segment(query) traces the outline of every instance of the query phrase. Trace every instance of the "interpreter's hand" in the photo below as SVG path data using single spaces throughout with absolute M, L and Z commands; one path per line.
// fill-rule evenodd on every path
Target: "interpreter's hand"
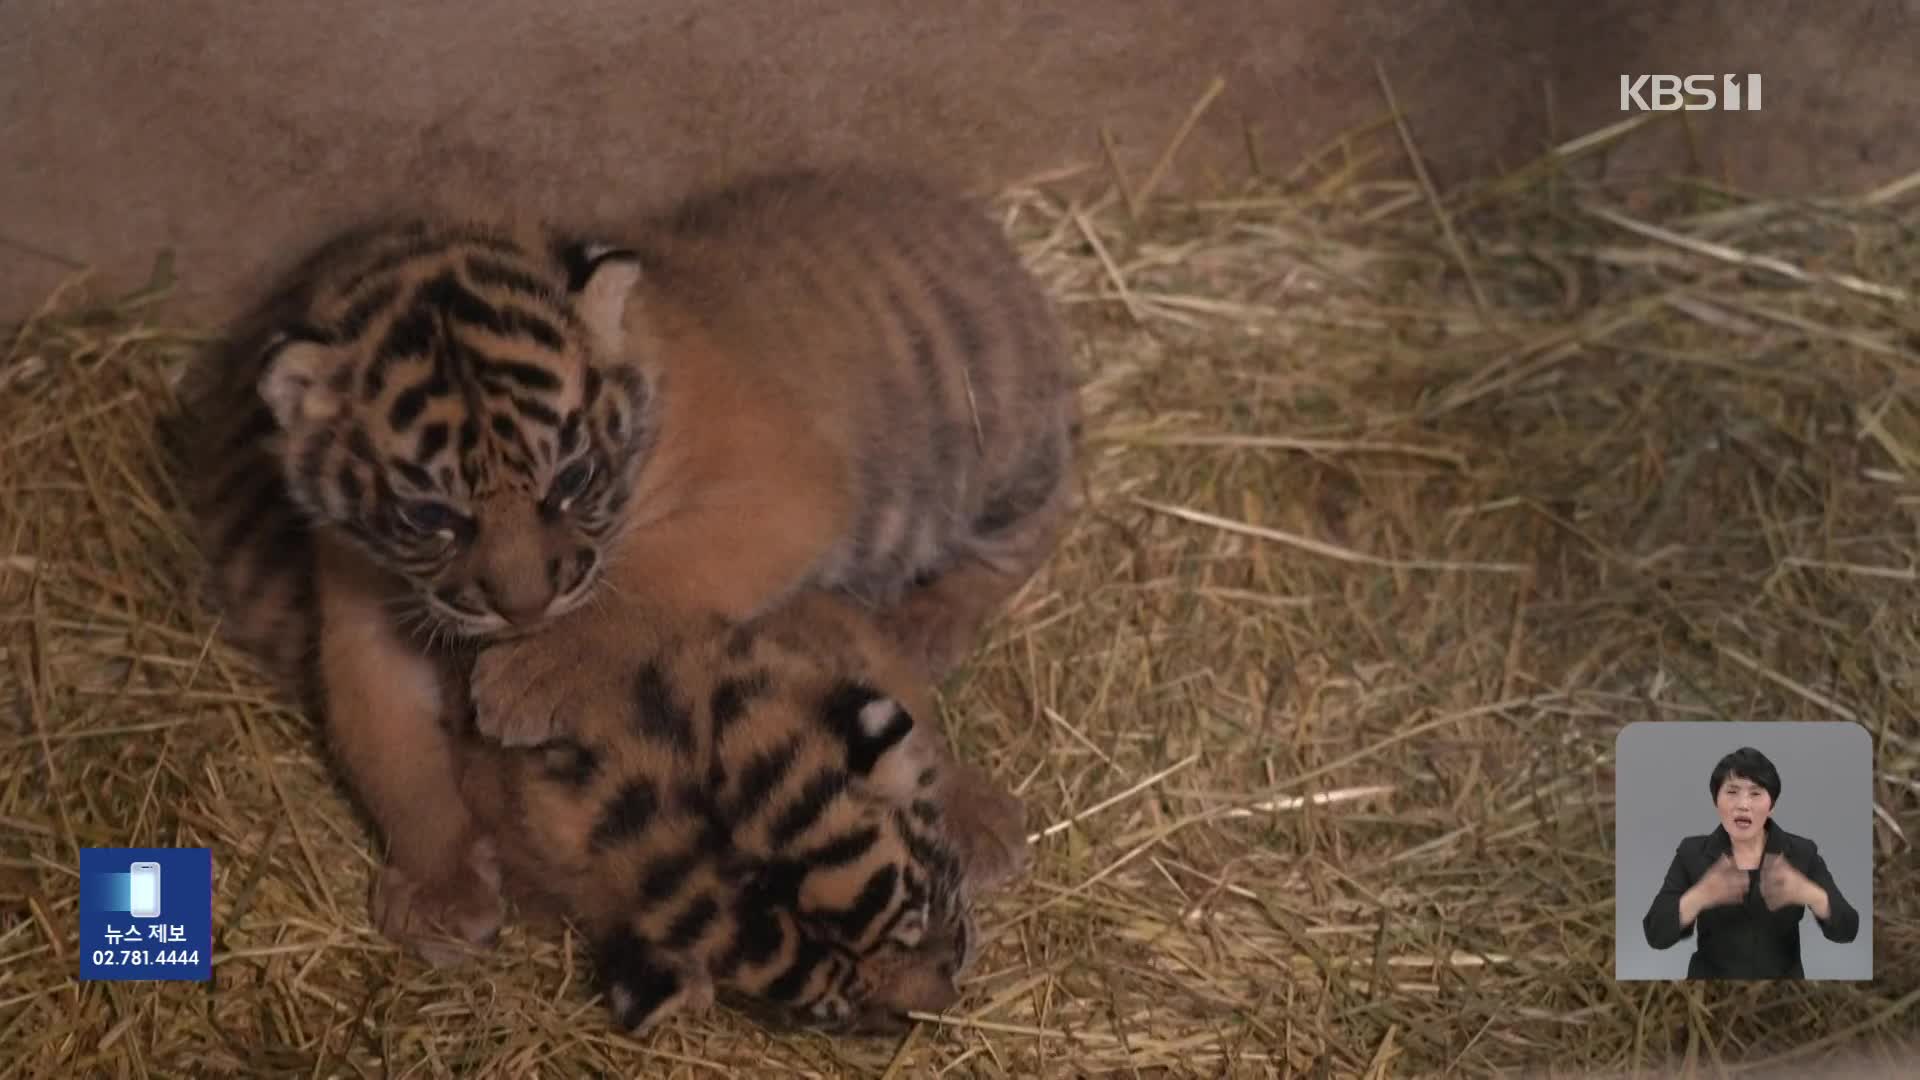
M 1792 904 L 1810 905 L 1817 890 L 1815 884 L 1781 855 L 1769 854 L 1763 858 L 1759 883 L 1762 899 L 1768 909 L 1773 910 Z
M 1735 865 L 1730 855 L 1723 855 L 1717 860 L 1691 889 L 1699 899 L 1699 907 L 1703 909 L 1735 904 L 1744 900 L 1749 886 L 1749 874 Z

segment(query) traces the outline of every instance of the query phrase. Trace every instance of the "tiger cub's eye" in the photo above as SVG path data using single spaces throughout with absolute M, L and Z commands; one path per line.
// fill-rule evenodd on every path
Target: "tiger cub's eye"
M 426 501 L 417 501 L 404 504 L 399 508 L 397 516 L 401 524 L 410 531 L 422 535 L 451 534 L 460 524 L 462 519 L 460 514 L 444 504 Z
M 562 509 L 585 490 L 593 475 L 593 465 L 590 459 L 581 459 L 569 465 L 555 477 L 547 497 L 548 502 Z

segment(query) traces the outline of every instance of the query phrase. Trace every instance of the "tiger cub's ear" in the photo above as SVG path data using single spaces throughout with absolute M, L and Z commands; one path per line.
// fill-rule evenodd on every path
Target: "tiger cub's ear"
M 915 739 L 916 720 L 898 700 L 858 681 L 845 681 L 829 694 L 821 714 L 825 723 L 845 742 L 847 770 L 896 805 L 907 806 L 935 781 L 937 773 L 933 741 L 926 733 Z
M 339 358 L 332 347 L 309 336 L 295 332 L 282 332 L 274 336 L 263 348 L 262 372 L 257 382 L 257 389 L 281 428 L 289 430 L 331 419 L 342 406 L 343 389 L 334 383 L 334 373 L 339 369 Z
M 597 356 L 606 360 L 622 355 L 626 340 L 625 319 L 631 295 L 641 276 L 641 263 L 637 252 L 615 246 L 593 243 L 579 243 L 564 249 L 562 256 L 568 267 L 570 290 L 574 293 L 576 309 L 590 336 Z
M 860 777 L 871 773 L 879 760 L 898 745 L 914 728 L 914 719 L 896 700 L 861 682 L 848 680 L 840 683 L 828 693 L 821 707 L 821 720 L 846 743 L 848 771 Z

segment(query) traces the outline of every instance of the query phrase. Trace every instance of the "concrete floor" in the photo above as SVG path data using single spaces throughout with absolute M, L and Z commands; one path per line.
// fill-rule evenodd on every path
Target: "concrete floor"
M 140 281 L 159 248 L 174 248 L 185 308 L 216 318 L 277 263 L 276 256 L 378 206 L 446 190 L 482 190 L 549 213 L 617 220 L 706 178 L 759 163 L 863 157 L 906 161 L 970 185 L 990 186 L 1099 153 L 1097 128 L 1107 124 L 1137 177 L 1215 74 L 1229 81 L 1180 160 L 1176 186 L 1244 174 L 1248 130 L 1275 168 L 1383 110 L 1374 64 L 1384 65 L 1442 184 L 1471 170 L 1520 161 L 1547 143 L 1617 120 L 1621 72 L 1763 72 L 1767 88 L 1763 113 L 1694 115 L 1704 167 L 1737 183 L 1785 192 L 1866 188 L 1920 168 L 1920 0 L 1740 0 L 1545 2 L 1518 0 L 1016 0 L 755 0 L 525 5 L 504 0 L 338 0 L 321 8 L 270 0 L 241 5 L 218 0 L 9 0 L 0 14 L 0 319 L 33 307 L 78 264 L 96 265 L 111 282 Z

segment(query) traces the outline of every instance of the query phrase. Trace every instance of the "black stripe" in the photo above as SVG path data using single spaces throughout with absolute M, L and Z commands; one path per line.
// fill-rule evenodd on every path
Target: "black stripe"
M 398 474 L 417 489 L 426 492 L 434 491 L 434 479 L 429 471 L 405 459 L 394 457 L 389 460 L 389 468 Z
M 583 423 L 583 414 L 578 408 L 570 411 L 560 426 L 558 441 L 558 451 L 561 456 L 569 456 L 578 447 Z
M 729 659 L 743 660 L 751 656 L 756 640 L 754 632 L 746 626 L 738 626 L 729 635 L 724 647 L 725 654 Z
M 735 857 L 733 835 L 728 823 L 714 804 L 714 799 L 709 788 L 689 779 L 683 783 L 680 805 L 698 814 L 702 821 L 697 848 L 716 861 L 724 862 Z
M 348 507 L 357 509 L 365 488 L 355 471 L 351 462 L 342 463 L 336 475 L 336 484 L 340 491 L 343 501 Z
M 632 692 L 636 710 L 635 718 L 641 734 L 666 740 L 682 753 L 691 754 L 695 748 L 691 710 L 678 700 L 663 671 L 657 663 L 650 661 L 641 665 L 633 680 Z
M 497 336 L 530 338 L 541 347 L 556 351 L 565 348 L 565 338 L 553 323 L 534 313 L 509 305 L 494 305 L 465 287 L 450 273 L 443 273 L 423 285 L 417 294 L 420 299 L 440 308 L 458 322 L 479 327 Z
M 879 842 L 880 832 L 877 826 L 867 825 L 835 837 L 807 852 L 802 859 L 806 865 L 817 868 L 829 868 L 847 865 L 866 855 Z
M 906 896 L 901 903 L 895 905 L 883 923 L 876 926 L 870 923 L 857 932 L 872 937 L 875 947 L 881 947 L 886 942 L 892 940 L 900 924 L 911 911 L 920 910 L 925 898 L 925 890 L 909 888 Z
M 391 323 L 376 350 L 368 367 L 363 392 L 367 400 L 376 399 L 383 392 L 389 367 L 395 361 L 432 354 L 437 334 L 437 322 L 431 309 L 415 306 L 401 313 Z
M 443 376 L 437 375 L 429 379 L 409 387 L 395 398 L 388 415 L 388 423 L 397 433 L 404 433 L 420 416 L 433 396 L 447 393 L 450 389 Z
M 940 475 L 948 475 L 955 469 L 957 449 L 950 438 L 937 437 L 949 418 L 955 415 L 955 404 L 947 399 L 945 375 L 934 336 L 899 293 L 889 286 L 886 296 L 887 308 L 902 329 L 908 340 L 914 368 L 918 377 L 929 428 L 936 436 L 931 447 L 935 471 Z M 936 278 L 916 262 L 909 260 L 909 269 L 917 274 L 923 287 L 933 289 Z
M 740 902 L 736 903 L 737 937 L 727 956 L 729 969 L 736 969 L 742 962 L 757 966 L 765 963 L 777 954 L 786 937 L 786 931 L 777 917 L 783 910 L 750 905 L 744 895 Z
M 847 788 L 847 775 L 838 769 L 828 769 L 809 780 L 798 799 L 783 810 L 770 828 L 770 845 L 774 851 L 785 850 L 809 828 L 818 821 L 834 798 Z
M 508 398 L 511 403 L 523 416 L 539 425 L 551 428 L 559 426 L 560 418 L 557 412 L 543 403 L 515 394 L 509 394 Z M 489 389 L 498 389 L 490 386 Z
M 877 444 L 859 457 L 856 499 L 860 508 L 850 533 L 852 550 L 850 560 L 856 578 L 891 557 L 893 551 L 878 551 L 876 534 L 882 511 L 903 497 L 893 482 L 900 460 Z M 841 286 L 826 295 L 836 299 L 854 324 L 872 327 L 877 340 L 886 341 L 888 327 L 899 326 L 911 351 L 921 348 L 916 334 L 925 332 L 902 305 L 892 296 L 879 308 L 863 289 Z M 924 389 L 918 395 L 903 385 L 890 364 L 874 368 L 884 414 L 907 422 L 928 406 Z M 806 273 L 809 294 L 820 293 L 821 285 L 810 276 L 810 258 L 803 256 L 789 260 Z
M 416 448 L 416 458 L 423 461 L 431 460 L 443 451 L 450 441 L 450 428 L 446 422 L 436 421 L 427 425 L 422 429 Z
M 915 535 L 938 519 L 939 512 L 952 510 L 943 497 L 941 478 L 962 478 L 967 471 L 961 462 L 962 432 L 971 425 L 962 420 L 968 409 L 963 388 L 957 400 L 950 398 L 946 380 L 956 364 L 964 371 L 977 367 L 976 354 L 980 338 L 971 314 L 949 287 L 948 278 L 955 272 L 951 262 L 932 267 L 914 244 L 894 244 L 920 292 L 931 296 L 953 338 L 959 339 L 957 351 L 949 338 L 937 340 L 928 328 L 909 323 L 915 334 L 913 354 L 914 366 L 920 382 L 930 441 L 930 454 L 920 469 L 911 469 L 906 495 L 910 525 L 902 531 L 901 552 L 916 551 Z M 910 310 L 894 295 L 890 298 L 904 320 L 911 319 Z
M 852 904 L 833 916 L 833 922 L 846 937 L 858 940 L 891 903 L 900 886 L 900 871 L 896 864 L 888 862 L 879 866 L 869 878 Z
M 800 888 L 813 869 L 808 863 L 789 858 L 778 858 L 758 864 L 754 871 L 745 895 L 751 896 L 751 903 L 758 909 L 787 911 L 797 907 Z
M 498 333 L 504 328 L 500 312 L 480 296 L 465 287 L 449 272 L 443 272 L 420 286 L 416 294 L 417 301 L 434 307 L 457 321 Z
M 477 285 L 501 288 L 540 299 L 548 299 L 554 290 L 551 283 L 543 280 L 528 270 L 514 266 L 500 259 L 479 255 L 470 255 L 463 261 L 467 274 Z
M 763 669 L 738 677 L 725 678 L 716 685 L 709 700 L 714 741 L 718 742 L 727 728 L 743 716 L 752 702 L 770 692 L 772 686 L 770 673 Z
M 757 754 L 740 773 L 731 809 L 733 817 L 739 817 L 762 806 L 784 778 L 795 760 L 800 744 L 799 737 L 793 737 L 776 749 Z
M 356 424 L 349 430 L 346 439 L 346 446 L 349 453 L 377 469 L 380 465 L 380 457 L 364 427 Z
M 943 847 L 936 845 L 930 838 L 916 830 L 910 828 L 902 830 L 909 853 L 915 861 L 939 876 L 948 877 L 958 874 L 959 866 L 954 856 Z
M 348 306 L 339 319 L 334 322 L 332 332 L 336 340 L 344 342 L 355 339 L 365 332 L 374 315 L 394 301 L 399 293 L 398 283 L 390 279 L 363 277 L 348 295 Z
M 720 913 L 719 905 L 711 895 L 703 893 L 691 901 L 667 928 L 664 945 L 676 950 L 688 948 L 697 941 Z
M 361 271 L 362 275 L 368 277 L 382 276 L 409 262 L 426 261 L 443 254 L 449 249 L 451 237 L 439 238 L 429 236 L 427 225 L 407 226 L 406 231 L 398 232 L 394 235 L 403 241 L 372 260 Z
M 434 310 L 441 347 L 432 351 L 430 356 L 433 378 L 448 385 L 461 384 L 464 392 L 471 376 L 471 357 L 469 348 L 460 339 L 445 311 Z M 468 399 L 472 394 L 465 394 Z
M 984 353 L 990 341 L 975 311 L 959 297 L 942 275 L 928 274 L 925 282 L 949 329 L 958 340 L 964 361 L 970 362 Z
M 703 816 L 711 820 L 719 816 L 711 791 L 696 778 L 681 776 L 675 786 L 672 794 L 676 804 L 697 816 Z
M 652 860 L 643 874 L 639 886 L 640 894 L 644 900 L 656 904 L 669 899 L 698 864 L 702 856 L 694 852 L 684 852 L 680 854 Z
M 540 366 L 513 360 L 497 360 L 475 353 L 476 374 L 484 380 L 499 380 L 513 383 L 530 390 L 548 392 L 559 390 L 563 382 L 552 371 Z
M 818 943 L 803 937 L 798 939 L 792 960 L 779 976 L 767 985 L 763 993 L 766 998 L 782 1003 L 792 1003 L 806 990 L 816 968 L 827 959 L 827 952 Z
M 629 929 L 622 927 L 603 939 L 596 951 L 602 979 L 609 987 L 625 990 L 632 998 L 623 1011 L 616 1013 L 615 1020 L 628 1030 L 636 1027 L 681 989 L 680 979 L 672 970 L 655 962 L 653 950 Z
M 1060 442 L 1062 435 L 1055 429 L 1030 439 L 1014 466 L 1004 474 L 996 488 L 987 492 L 985 504 L 973 524 L 973 531 L 985 534 L 998 532 L 1036 512 L 1050 500 L 1064 483 L 1063 466 L 1068 455 Z
M 1028 511 L 1016 490 L 991 493 L 972 524 L 972 530 L 981 535 L 992 535 L 1000 532 L 1025 516 Z
M 648 780 L 634 779 L 624 784 L 617 795 L 605 805 L 589 836 L 589 847 L 596 852 L 614 844 L 631 838 L 645 829 L 650 823 L 659 809 L 658 794 Z
M 485 225 L 456 225 L 444 231 L 451 240 L 461 244 L 477 247 L 509 257 L 520 258 L 528 254 L 527 249 L 517 241 L 500 233 L 496 228 Z

